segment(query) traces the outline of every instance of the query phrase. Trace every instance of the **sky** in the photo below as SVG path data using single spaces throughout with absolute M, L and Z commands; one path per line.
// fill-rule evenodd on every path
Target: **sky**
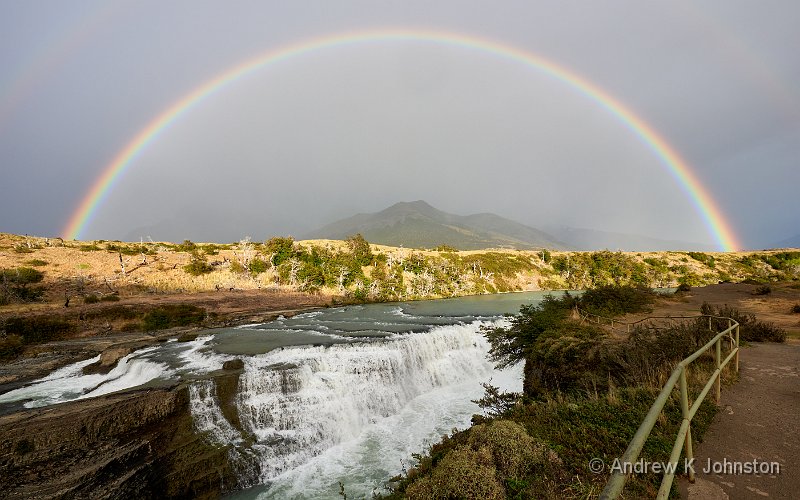
M 322 37 L 385 31 L 448 33 L 514 48 L 569 71 L 628 108 L 686 162 L 742 248 L 765 248 L 800 234 L 800 29 L 800 3 L 793 1 L 605 2 L 371 1 L 213 2 L 0 0 L 0 232 L 61 237 L 97 179 L 154 119 L 197 88 L 249 60 Z M 361 212 L 376 212 L 397 202 L 422 199 L 444 211 L 461 215 L 488 211 L 532 226 L 561 225 L 716 245 L 715 235 L 689 193 L 661 158 L 622 119 L 578 89 L 538 68 L 490 51 L 421 39 L 367 41 L 326 46 L 262 66 L 201 98 L 142 147 L 95 208 L 79 235 L 84 239 L 232 241 L 286 234 L 297 236 L 335 220 Z

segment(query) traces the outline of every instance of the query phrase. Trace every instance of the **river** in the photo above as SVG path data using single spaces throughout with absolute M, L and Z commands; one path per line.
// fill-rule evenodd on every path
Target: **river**
M 538 303 L 547 292 L 529 292 L 413 302 L 359 305 L 319 310 L 260 324 L 204 331 L 192 342 L 171 341 L 127 355 L 109 374 L 83 375 L 82 369 L 98 357 L 59 369 L 41 380 L 0 396 L 0 406 L 11 407 L 40 407 L 131 388 L 181 380 L 190 382 L 191 411 L 197 429 L 218 445 L 230 447 L 230 457 L 253 487 L 229 496 L 236 499 L 265 498 L 338 498 L 341 481 L 349 498 L 362 498 L 381 491 L 390 478 L 413 465 L 412 454 L 421 452 L 454 428 L 464 429 L 480 408 L 470 401 L 482 396 L 481 382 L 489 382 L 506 390 L 521 391 L 521 366 L 499 371 L 487 359 L 488 345 L 480 330 L 508 322 L 502 315 L 517 312 L 521 304 Z M 244 365 L 239 379 L 235 400 L 239 423 L 225 418 L 210 375 L 218 372 L 225 361 L 240 359 Z

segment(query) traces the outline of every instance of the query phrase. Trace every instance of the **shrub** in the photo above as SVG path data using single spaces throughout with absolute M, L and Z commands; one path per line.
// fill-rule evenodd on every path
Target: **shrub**
M 786 338 L 786 331 L 774 324 L 756 320 L 755 314 L 741 313 L 738 309 L 725 305 L 721 307 L 716 307 L 707 303 L 703 303 L 701 307 L 701 313 L 705 315 L 718 316 L 725 318 L 730 318 L 739 323 L 740 333 L 740 340 L 745 341 L 751 341 L 784 342 Z M 714 319 L 712 325 L 717 332 L 727 327 L 727 320 L 721 319 Z
M 14 246 L 14 251 L 17 253 L 33 253 L 34 251 L 33 249 L 23 244 L 18 244 Z
M 143 326 L 144 330 L 149 331 L 165 329 L 174 327 L 196 325 L 200 324 L 205 320 L 206 312 L 204 308 L 186 304 L 171 304 L 169 305 L 163 305 L 146 313 L 143 318 Z
M 120 296 L 115 293 L 116 294 L 104 295 L 100 298 L 101 301 L 106 302 L 116 302 L 120 300 Z
M 45 290 L 41 287 L 30 287 L 29 285 L 41 282 L 44 276 L 42 272 L 29 267 L 21 267 L 13 269 L 5 270 L 0 270 L 0 303 L 8 303 L 13 298 L 23 301 L 31 301 L 38 300 L 43 294 Z
M 409 486 L 404 493 L 408 499 L 457 498 L 469 498 L 493 500 L 506 499 L 505 491 L 491 463 L 491 456 L 487 450 L 475 451 L 467 447 L 459 447 L 449 452 L 437 465 L 430 476 L 424 477 Z
M 100 300 L 96 295 L 90 294 L 85 296 L 84 297 L 83 302 L 86 304 L 91 304 L 99 302 Z
M 771 287 L 767 285 L 763 285 L 756 287 L 753 291 L 754 296 L 755 295 L 767 295 L 771 293 L 772 291 Z
M 585 291 L 578 301 L 580 307 L 594 314 L 609 316 L 615 316 L 630 313 L 651 311 L 649 307 L 653 302 L 656 295 L 649 289 L 629 286 L 608 285 L 599 287 Z
M 265 242 L 265 253 L 271 257 L 270 263 L 276 267 L 288 260 L 293 256 L 294 248 L 294 241 L 292 237 L 274 237 Z
M 249 270 L 253 275 L 257 275 L 267 271 L 269 268 L 269 264 L 262 259 L 258 258 L 253 258 L 248 265 Z
M 796 304 L 791 308 L 791 312 L 796 314 L 800 314 L 800 304 Z
M 212 272 L 214 268 L 208 263 L 205 256 L 198 251 L 194 250 L 191 255 L 190 263 L 183 267 L 184 271 L 194 276 L 198 276 Z
M 23 339 L 20 335 L 13 334 L 0 337 L 0 359 L 11 359 L 19 355 L 23 350 Z
M 707 266 L 711 268 L 715 268 L 715 260 L 713 256 L 700 252 L 688 252 L 687 255 L 697 261 L 702 263 Z
M 179 244 L 174 247 L 176 251 L 183 252 L 192 252 L 197 249 L 197 245 L 190 240 L 187 239 L 182 242 L 184 243 Z
M 32 259 L 27 261 L 24 263 L 28 266 L 36 267 L 40 267 L 44 266 L 48 264 L 46 261 L 39 259 Z
M 454 252 L 458 252 L 458 249 L 455 248 L 451 246 L 444 244 L 443 244 L 436 247 L 435 250 L 439 252 L 449 252 L 453 253 Z
M 84 244 L 79 246 L 79 250 L 84 252 L 97 251 L 101 250 L 101 248 L 94 244 Z
M 13 317 L 6 320 L 5 328 L 7 335 L 17 335 L 21 337 L 26 344 L 50 341 L 64 338 L 70 334 L 74 333 L 77 329 L 75 325 L 61 318 L 41 317 Z
M 685 283 L 681 283 L 677 288 L 676 292 L 687 292 L 691 291 L 692 287 L 689 284 Z

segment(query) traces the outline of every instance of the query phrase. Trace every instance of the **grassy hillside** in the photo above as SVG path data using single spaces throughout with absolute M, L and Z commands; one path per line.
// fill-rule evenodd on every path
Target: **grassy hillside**
M 670 252 L 567 252 L 499 250 L 466 251 L 409 249 L 370 244 L 355 250 L 349 242 L 330 240 L 293 241 L 289 238 L 277 238 L 264 242 L 243 241 L 229 244 L 171 243 L 129 243 L 102 241 L 82 242 L 1 234 L 0 239 L 0 304 L 51 302 L 154 293 L 178 293 L 238 289 L 265 289 L 330 293 L 365 300 L 401 300 L 541 289 L 579 289 L 614 283 L 656 287 L 697 286 L 727 281 L 768 283 L 772 281 L 800 279 L 800 251 L 771 251 L 728 253 Z M 27 277 L 40 275 L 39 280 L 23 283 Z

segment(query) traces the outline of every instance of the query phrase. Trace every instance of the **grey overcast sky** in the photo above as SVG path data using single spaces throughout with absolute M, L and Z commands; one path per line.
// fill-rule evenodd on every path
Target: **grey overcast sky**
M 162 1 L 0 0 L 0 231 L 48 236 L 60 235 L 92 185 L 119 152 L 161 112 L 205 82 L 258 55 L 320 37 L 387 29 L 447 32 L 498 42 L 536 55 L 577 74 L 630 108 L 685 159 L 745 248 L 762 248 L 800 233 L 800 1 L 501 1 Z M 80 235 L 84 238 L 236 241 L 247 234 L 258 240 L 277 234 L 300 234 L 352 213 L 378 211 L 398 201 L 422 199 L 445 211 L 461 214 L 493 212 L 530 225 L 557 224 L 710 244 L 715 241 L 689 197 L 658 157 L 618 118 L 581 93 L 537 69 L 497 55 L 468 48 L 413 41 L 378 41 L 325 48 L 268 65 L 207 96 L 149 142 L 131 162 Z

